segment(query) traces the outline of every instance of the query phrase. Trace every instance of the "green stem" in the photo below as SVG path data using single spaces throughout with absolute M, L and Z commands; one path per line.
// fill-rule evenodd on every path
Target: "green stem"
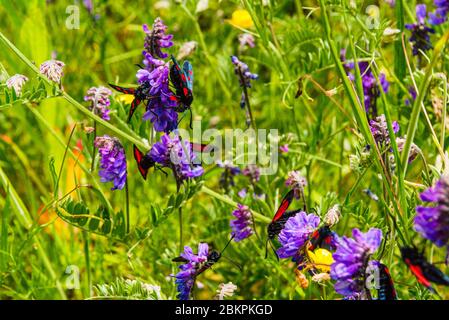
M 129 234 L 130 230 L 130 222 L 129 205 L 129 191 L 128 180 L 126 180 L 125 185 L 125 201 L 126 219 L 126 233 Z
M 54 129 L 39 112 L 39 111 L 34 108 L 28 104 L 26 104 L 29 110 L 33 113 L 37 120 L 39 120 L 45 127 L 48 131 L 56 140 L 62 147 L 66 148 L 66 143 L 61 137 Z M 101 187 L 97 180 L 93 175 L 92 172 L 81 163 L 78 162 L 78 166 L 90 177 L 96 189 L 101 190 Z M 108 199 L 104 196 L 103 192 L 99 192 L 101 195 L 108 208 L 111 212 L 113 211 L 112 207 Z M 68 154 L 77 162 L 78 158 L 70 148 L 68 148 Z
M 81 233 L 83 234 L 84 242 L 84 250 L 86 267 L 88 284 L 88 296 L 92 296 L 93 295 L 92 282 L 92 278 L 90 264 L 90 253 L 89 249 L 90 241 L 89 237 L 88 232 L 84 231 Z
M 3 185 L 3 189 L 8 193 L 12 202 L 11 205 L 15 207 L 19 218 L 23 226 L 29 231 L 30 231 L 34 224 L 33 219 L 30 213 L 18 195 L 14 187 L 11 183 L 6 174 L 0 165 L 0 181 Z M 51 263 L 46 253 L 43 248 L 41 238 L 39 234 L 35 234 L 35 242 L 37 249 L 38 254 L 42 260 L 50 276 L 51 280 L 55 282 L 58 291 L 62 299 L 67 299 L 65 292 L 61 284 L 58 279 Z
M 228 197 L 220 194 L 212 190 L 205 186 L 203 186 L 201 190 L 203 192 L 233 207 L 237 207 L 237 203 Z M 252 213 L 255 219 L 259 221 L 267 224 L 271 223 L 271 219 L 253 210 L 251 210 Z
M 91 172 L 94 172 L 95 166 L 95 158 L 96 152 L 95 141 L 97 134 L 97 124 L 95 120 L 93 123 L 94 128 L 93 131 L 92 148 L 92 153 L 91 168 Z
M 407 135 L 405 144 L 402 153 L 402 161 L 403 166 L 400 178 L 405 179 L 405 174 L 406 176 L 409 155 L 414 138 L 417 128 L 421 106 L 426 95 L 428 87 L 429 87 L 433 69 L 444 47 L 449 38 L 449 31 L 447 31 L 435 45 L 434 54 L 431 61 L 428 65 L 423 79 L 419 87 L 419 92 L 415 101 L 414 102 L 410 119 L 409 125 L 407 129 Z

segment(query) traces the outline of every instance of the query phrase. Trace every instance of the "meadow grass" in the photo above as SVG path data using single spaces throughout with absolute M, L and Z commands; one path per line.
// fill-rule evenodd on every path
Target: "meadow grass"
M 383 1 L 254 1 L 208 1 L 208 9 L 197 11 L 199 1 L 94 1 L 94 14 L 79 3 L 80 28 L 69 29 L 66 25 L 68 1 L 14 1 L 0 0 L 0 299 L 81 299 L 126 298 L 175 299 L 177 293 L 172 274 L 178 273 L 178 265 L 171 260 L 180 254 L 178 208 L 182 208 L 182 244 L 196 249 L 199 242 L 206 242 L 218 250 L 224 247 L 231 233 L 229 222 L 238 203 L 243 203 L 251 209 L 257 235 L 230 245 L 221 260 L 196 280 L 195 299 L 213 299 L 220 283 L 232 282 L 239 287 L 231 299 L 341 299 L 330 281 L 315 283 L 308 274 L 309 286 L 301 287 L 296 281 L 294 263 L 287 259 L 277 261 L 272 251 L 265 260 L 267 227 L 287 190 L 285 183 L 289 171 L 298 170 L 308 181 L 303 193 L 307 210 L 323 217 L 336 204 L 340 205 L 341 221 L 331 229 L 340 235 L 350 235 L 353 228 L 382 230 L 384 242 L 376 257 L 388 265 L 400 299 L 444 299 L 449 297 L 448 288 L 438 287 L 439 296 L 420 286 L 400 257 L 400 246 L 415 244 L 432 263 L 444 261 L 446 252 L 423 238 L 414 229 L 415 207 L 422 204 L 419 195 L 447 171 L 446 121 L 448 54 L 445 45 L 449 37 L 447 23 L 436 27 L 432 39 L 433 48 L 419 58 L 413 56 L 405 23 L 415 23 L 415 2 L 396 0 L 396 7 L 391 7 Z M 156 140 L 149 121 L 141 121 L 141 106 L 129 124 L 125 122 L 129 106 L 116 91 L 111 99 L 111 120 L 107 121 L 89 110 L 83 98 L 90 87 L 116 83 L 133 86 L 142 56 L 144 34 L 141 25 L 145 23 L 151 26 L 156 17 L 160 17 L 174 36 L 174 46 L 166 51 L 176 55 L 184 42 L 195 41 L 197 48 L 188 58 L 194 69 L 193 119 L 199 121 L 203 128 L 215 128 L 222 132 L 230 128 L 246 128 L 245 111 L 239 106 L 242 91 L 229 56 L 236 55 L 258 74 L 246 96 L 256 128 L 279 129 L 279 146 L 288 144 L 289 152 L 279 154 L 279 170 L 251 185 L 243 175 L 236 176 L 236 185 L 225 191 L 220 186 L 221 167 L 206 164 L 203 177 L 184 183 L 179 191 L 173 176 L 151 169 L 146 181 L 142 180 L 132 156 L 133 145 L 147 152 Z M 95 123 L 98 136 L 106 134 L 120 138 L 128 159 L 127 190 L 110 191 L 111 184 L 99 182 L 98 156 L 92 171 L 92 136 L 84 131 Z M 390 84 L 388 91 L 379 90 L 376 102 L 377 112 L 385 115 L 389 145 L 380 146 L 374 138 L 364 103 L 364 74 L 358 62 L 367 62 L 378 84 L 383 73 Z M 53 56 L 65 63 L 62 83 L 57 85 L 39 72 L 39 65 Z M 23 74 L 29 78 L 20 97 L 5 85 L 6 79 L 15 74 Z M 240 48 L 238 37 L 243 32 L 255 38 L 255 48 Z M 230 17 L 236 9 L 245 9 L 250 17 L 249 25 Z M 160 294 L 150 293 L 145 284 L 160 286 Z M 348 78 L 347 62 L 354 62 L 353 79 Z M 419 155 L 409 163 L 409 153 L 419 146 Z M 407 105 L 412 86 L 419 94 Z M 242 200 L 237 192 L 246 187 L 249 195 Z M 189 130 L 188 113 L 179 126 Z M 386 35 L 386 28 L 399 29 L 393 36 Z M 371 146 L 366 161 L 361 163 L 367 145 Z M 376 14 L 365 11 L 369 5 L 376 5 Z M 407 137 L 399 149 L 396 136 Z M 341 61 L 341 49 L 346 49 L 347 61 Z M 301 199 L 292 205 L 295 209 L 302 206 Z M 250 196 L 254 193 L 264 194 L 264 199 Z M 444 264 L 436 264 L 444 272 L 449 272 Z M 395 132 L 394 121 L 398 122 L 401 131 Z M 112 224 L 106 229 L 105 224 L 111 216 Z M 350 160 L 359 159 L 357 169 Z M 363 189 L 377 196 L 377 201 Z M 426 1 L 430 12 L 433 3 Z

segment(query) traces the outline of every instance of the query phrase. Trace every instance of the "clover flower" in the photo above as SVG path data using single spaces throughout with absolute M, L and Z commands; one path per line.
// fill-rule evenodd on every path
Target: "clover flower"
M 90 108 L 94 114 L 100 114 L 104 120 L 111 120 L 109 115 L 110 111 L 109 107 L 111 103 L 109 98 L 112 93 L 112 91 L 107 88 L 103 86 L 98 87 L 92 87 L 88 90 L 86 95 L 84 98 L 85 101 L 92 101 Z
M 288 174 L 287 179 L 285 183 L 286 186 L 292 188 L 294 191 L 295 196 L 298 200 L 301 196 L 301 194 L 304 194 L 304 189 L 307 185 L 307 179 L 303 176 L 301 175 L 299 171 L 290 171 Z
M 50 80 L 56 83 L 60 83 L 63 75 L 63 69 L 65 65 L 62 61 L 56 60 L 50 60 L 43 62 L 40 66 L 40 73 L 44 75 Z
M 352 238 L 344 236 L 336 239 L 337 249 L 333 256 L 334 262 L 331 266 L 331 270 L 330 274 L 332 279 L 336 280 L 334 287 L 337 293 L 344 295 L 348 299 L 364 299 L 370 294 L 366 289 L 365 279 L 367 270 L 371 256 L 378 250 L 382 240 L 382 230 L 375 228 L 371 228 L 367 233 L 362 233 L 359 229 L 355 228 L 352 232 Z
M 341 215 L 340 209 L 339 208 L 339 204 L 335 205 L 329 209 L 323 219 L 323 222 L 330 227 L 335 225 L 339 222 Z
M 433 25 L 438 25 L 444 23 L 447 19 L 447 18 L 449 11 L 449 0 L 434 0 L 434 3 L 436 7 L 436 9 L 433 13 L 429 13 L 429 23 Z
M 120 142 L 117 138 L 106 135 L 97 137 L 94 142 L 96 149 L 98 147 L 101 158 L 99 175 L 101 179 L 101 182 L 113 182 L 113 186 L 110 190 L 122 189 L 125 185 L 127 177 L 127 165 L 125 152 Z
M 180 47 L 179 52 L 177 58 L 178 60 L 182 60 L 189 56 L 193 54 L 196 49 L 198 45 L 199 44 L 195 41 L 189 41 L 187 42 L 186 42 Z
M 9 89 L 13 88 L 15 92 L 18 97 L 21 96 L 22 92 L 22 89 L 24 85 L 28 80 L 29 79 L 25 76 L 20 74 L 16 74 L 12 76 L 6 81 L 6 85 Z
M 432 206 L 427 207 L 419 206 L 415 209 L 417 213 L 414 220 L 414 226 L 416 231 L 439 247 L 445 246 L 449 246 L 449 176 L 442 176 L 436 183 L 435 185 L 427 189 L 419 195 L 422 201 L 430 203 Z
M 192 147 L 190 143 L 182 141 L 179 136 L 175 135 L 172 139 L 169 135 L 165 134 L 161 137 L 161 141 L 154 144 L 149 153 L 151 158 L 162 166 L 172 169 L 177 181 L 179 183 L 187 179 L 197 177 L 203 174 L 204 170 L 200 164 L 196 163 L 196 156 L 192 149 Z
M 194 255 L 192 248 L 188 246 L 184 246 L 184 251 L 180 256 L 188 261 L 186 263 L 179 266 L 180 271 L 175 275 L 178 294 L 177 295 L 178 300 L 189 300 L 193 286 L 195 282 L 196 273 L 198 269 L 201 264 L 207 261 L 209 253 L 209 248 L 207 243 L 199 243 L 198 248 L 198 253 Z
M 219 286 L 216 292 L 218 294 L 215 296 L 215 300 L 224 300 L 225 297 L 229 297 L 233 296 L 236 290 L 237 290 L 237 286 L 231 282 L 227 283 L 228 284 L 221 283 Z
M 426 5 L 422 4 L 416 5 L 416 14 L 418 22 L 413 24 L 406 24 L 405 27 L 411 31 L 411 36 L 409 39 L 412 45 L 412 51 L 413 55 L 418 55 L 420 51 L 426 51 L 431 49 L 432 45 L 430 41 L 430 34 L 435 33 L 435 30 L 428 26 L 427 25 L 425 20 L 426 18 Z
M 231 220 L 230 225 L 232 229 L 232 236 L 234 236 L 234 241 L 237 242 L 241 241 L 249 237 L 254 233 L 253 226 L 252 216 L 250 211 L 248 207 L 241 204 L 237 204 L 237 209 L 232 212 L 233 216 L 237 218 L 235 220 Z
M 408 163 L 410 163 L 419 155 L 421 151 L 419 147 L 414 143 L 411 144 L 410 152 L 408 156 Z M 406 139 L 406 137 L 396 137 L 396 141 L 399 153 L 400 152 L 402 152 L 405 145 Z
M 278 240 L 282 246 L 277 251 L 278 256 L 281 258 L 293 258 L 293 261 L 298 263 L 302 261 L 303 257 L 301 251 L 312 233 L 316 230 L 320 222 L 320 218 L 314 214 L 308 214 L 302 211 L 294 216 L 289 218 L 279 235 Z
M 255 47 L 255 39 L 253 35 L 248 33 L 243 33 L 238 36 L 240 50 L 242 50 L 246 48 L 246 47 L 253 48 Z

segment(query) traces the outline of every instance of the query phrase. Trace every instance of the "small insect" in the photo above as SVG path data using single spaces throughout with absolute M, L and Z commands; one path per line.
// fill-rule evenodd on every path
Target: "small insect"
M 113 89 L 124 94 L 129 94 L 134 95 L 134 100 L 132 101 L 128 115 L 127 122 L 131 122 L 130 121 L 136 109 L 140 104 L 146 100 L 153 98 L 149 93 L 150 87 L 149 89 L 146 85 L 142 85 L 136 88 L 126 88 L 119 86 L 111 84 L 109 84 Z
M 301 77 L 298 79 L 297 86 L 297 91 L 295 95 L 295 99 L 299 98 L 302 95 L 303 91 L 303 86 L 304 88 L 303 81 L 303 77 Z
M 310 237 L 308 250 L 313 251 L 317 248 L 322 248 L 330 251 L 331 250 L 335 250 L 334 239 L 334 234 L 330 229 L 329 225 L 325 225 L 321 227 L 314 231 Z
M 209 254 L 206 261 L 198 266 L 198 267 L 193 277 L 194 278 L 201 274 L 205 271 L 211 268 L 214 264 L 218 262 L 222 256 L 223 253 L 230 243 L 233 240 L 234 236 L 232 236 L 227 243 L 221 252 L 215 251 L 217 250 L 212 250 Z M 173 259 L 171 260 L 174 262 L 182 262 L 186 263 L 190 261 L 180 256 Z
M 390 273 L 388 269 L 384 264 L 380 263 L 379 262 L 378 269 L 378 286 L 377 290 L 378 296 L 378 300 L 397 300 L 397 296 L 393 281 L 392 280 Z
M 190 142 L 191 147 L 194 152 L 199 152 L 203 153 L 207 152 L 212 153 L 216 152 L 218 149 L 218 147 L 211 145 L 207 144 L 203 144 Z
M 176 95 L 169 98 L 175 100 L 181 105 L 175 108 L 176 112 L 183 112 L 189 109 L 190 113 L 190 126 L 192 129 L 192 112 L 190 107 L 193 101 L 193 67 L 189 61 L 184 61 L 182 69 L 179 63 L 173 55 L 171 55 L 171 59 L 173 63 L 170 69 L 170 79 L 175 89 Z
M 379 197 L 375 194 L 369 189 L 368 188 L 366 189 L 361 190 L 373 200 L 377 202 L 378 200 L 379 202 Z
M 172 54 L 171 57 L 173 64 L 170 69 L 170 79 L 174 87 L 176 92 L 176 96 L 181 104 L 177 111 L 182 112 L 189 108 L 193 101 L 193 67 L 189 61 L 184 61 L 182 69 L 179 63 Z
M 148 154 L 146 154 L 142 153 L 134 144 L 133 148 L 133 152 L 138 168 L 138 169 L 142 176 L 144 180 L 146 180 L 149 168 L 155 167 L 155 163 Z
M 422 252 L 420 252 L 414 247 L 403 247 L 399 250 L 401 251 L 402 258 L 417 279 L 419 283 L 426 287 L 430 292 L 437 294 L 436 290 L 432 287 L 431 283 L 449 286 L 449 277 L 440 270 L 434 265 L 428 262 L 424 256 Z
M 294 190 L 290 190 L 284 197 L 281 203 L 271 222 L 267 227 L 268 237 L 266 243 L 266 248 L 265 259 L 268 255 L 268 243 L 269 243 L 275 254 L 278 260 L 279 258 L 272 242 L 277 235 L 281 232 L 285 225 L 285 224 L 289 218 L 294 216 L 302 210 L 298 210 L 288 211 L 287 210 L 293 200 L 294 196 Z

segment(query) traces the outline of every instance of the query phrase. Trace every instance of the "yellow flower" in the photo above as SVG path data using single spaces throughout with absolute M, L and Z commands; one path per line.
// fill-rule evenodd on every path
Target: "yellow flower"
M 134 95 L 130 94 L 123 94 L 116 97 L 116 100 L 125 104 L 131 104 L 134 99 Z
M 253 22 L 250 15 L 248 11 L 243 9 L 236 9 L 232 14 L 232 16 L 231 20 L 228 20 L 231 24 L 242 28 L 249 28 L 253 26 Z
M 308 256 L 311 262 L 313 263 L 315 268 L 323 272 L 330 272 L 330 267 L 331 265 L 334 261 L 332 255 L 332 253 L 327 250 L 321 248 L 317 248 L 314 252 L 310 251 L 308 251 Z

